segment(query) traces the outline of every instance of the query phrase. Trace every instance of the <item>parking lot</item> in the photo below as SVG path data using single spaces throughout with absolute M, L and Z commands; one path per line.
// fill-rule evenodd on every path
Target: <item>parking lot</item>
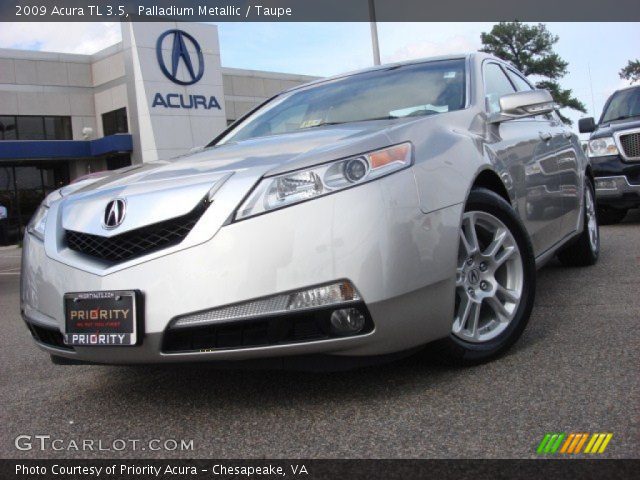
M 594 268 L 567 269 L 554 262 L 539 272 L 538 296 L 529 327 L 515 347 L 504 358 L 472 369 L 441 366 L 424 354 L 386 365 L 338 373 L 218 370 L 204 365 L 157 367 L 55 366 L 33 343 L 19 315 L 19 249 L 0 248 L 0 317 L 2 332 L 0 393 L 2 434 L 0 456 L 7 458 L 226 457 L 328 458 L 343 457 L 396 458 L 425 457 L 535 457 L 538 444 L 546 432 L 611 432 L 614 436 L 602 457 L 640 457 L 640 445 L 640 211 L 634 211 L 622 225 L 603 227 L 601 260 Z M 51 450 L 17 450 L 13 443 L 18 435 L 49 435 L 63 446 L 72 440 L 92 439 L 108 448 L 115 439 L 140 440 L 140 450 L 102 451 Z M 149 450 L 147 440 L 193 440 L 193 451 Z

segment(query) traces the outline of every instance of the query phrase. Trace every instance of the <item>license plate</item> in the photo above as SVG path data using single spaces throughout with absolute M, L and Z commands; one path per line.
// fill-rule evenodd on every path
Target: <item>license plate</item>
M 64 295 L 65 320 L 66 326 L 64 338 L 65 344 L 73 346 L 128 346 L 135 345 L 137 341 L 137 308 L 135 291 L 101 291 L 97 292 L 91 292 L 69 293 Z

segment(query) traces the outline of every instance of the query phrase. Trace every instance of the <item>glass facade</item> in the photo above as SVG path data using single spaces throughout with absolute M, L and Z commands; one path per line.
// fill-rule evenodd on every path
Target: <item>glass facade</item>
M 21 160 L 8 163 L 0 163 L 0 204 L 7 209 L 8 217 L 4 222 L 0 243 L 14 243 L 20 239 L 24 228 L 42 200 L 48 193 L 69 183 L 69 164 L 65 161 Z M 0 115 L 0 141 L 19 140 L 72 140 L 71 118 L 67 116 L 36 116 Z
M 5 140 L 72 140 L 71 118 L 66 116 L 28 116 L 0 115 L 0 141 Z
M 0 164 L 0 205 L 6 207 L 8 214 L 6 229 L 8 234 L 4 242 L 15 243 L 20 239 L 24 228 L 35 211 L 45 196 L 54 190 L 69 183 L 69 167 L 66 161 L 47 162 L 43 161 L 28 161 L 10 165 Z

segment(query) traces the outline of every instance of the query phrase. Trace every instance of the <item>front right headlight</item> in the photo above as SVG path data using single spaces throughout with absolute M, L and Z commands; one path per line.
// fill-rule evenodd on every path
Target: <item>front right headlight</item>
M 27 227 L 27 231 L 34 236 L 40 239 L 40 240 L 44 240 L 45 228 L 49 209 L 43 202 L 39 207 L 31 219 Z
M 595 139 L 589 141 L 589 146 L 588 150 L 589 154 L 589 157 L 597 157 L 613 155 L 617 155 L 619 152 L 613 137 L 605 137 L 601 138 Z
M 235 220 L 240 220 L 333 193 L 379 178 L 408 167 L 412 164 L 413 156 L 412 143 L 406 142 L 378 150 L 292 172 L 262 179 L 236 212 Z

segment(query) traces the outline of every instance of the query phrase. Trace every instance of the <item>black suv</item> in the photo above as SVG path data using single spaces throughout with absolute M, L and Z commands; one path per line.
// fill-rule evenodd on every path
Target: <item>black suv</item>
M 588 144 L 588 153 L 596 180 L 596 193 L 600 223 L 605 224 L 619 223 L 630 208 L 640 207 L 640 85 L 615 91 L 608 99 L 604 107 L 602 115 L 597 125 L 592 117 L 579 119 L 579 132 L 584 133 L 592 132 Z

